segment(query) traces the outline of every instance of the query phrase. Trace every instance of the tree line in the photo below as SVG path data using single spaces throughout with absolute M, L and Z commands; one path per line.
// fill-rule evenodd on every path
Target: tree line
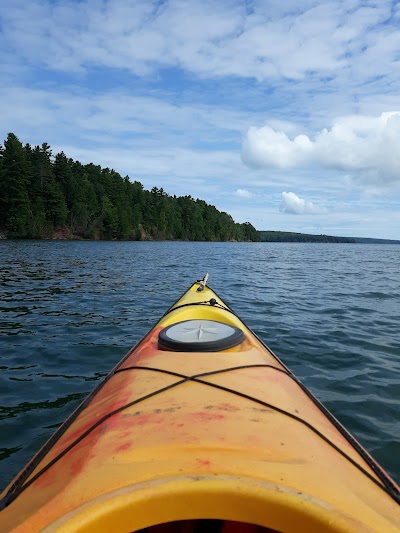
M 356 242 L 354 238 L 340 237 L 324 235 L 303 234 L 294 232 L 272 231 L 258 231 L 259 235 L 262 242 L 302 242 L 325 243 L 354 243 Z
M 15 134 L 9 133 L 0 150 L 0 231 L 8 238 L 52 238 L 56 235 L 66 235 L 70 238 L 132 240 L 182 240 L 205 241 L 259 241 L 260 237 L 256 229 L 248 222 L 242 224 L 236 223 L 228 213 L 221 212 L 201 199 L 195 199 L 190 196 L 177 197 L 167 194 L 164 189 L 155 187 L 148 192 L 139 181 L 132 182 L 128 176 L 123 177 L 114 170 L 90 163 L 84 164 L 67 157 L 63 151 L 53 156 L 51 148 L 47 143 L 33 147 L 28 144 L 23 145 Z

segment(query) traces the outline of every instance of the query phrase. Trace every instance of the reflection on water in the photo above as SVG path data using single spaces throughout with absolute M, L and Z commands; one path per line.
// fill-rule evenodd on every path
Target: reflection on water
M 22 446 L 18 446 L 20 447 L 8 448 L 0 448 L 0 461 L 8 458 L 13 454 L 20 451 L 22 448 Z
M 400 479 L 400 412 L 398 408 L 400 391 L 400 275 L 398 267 L 400 247 L 378 245 L 230 243 L 180 243 L 0 241 L 0 463 L 0 477 L 3 487 L 38 449 L 95 385 L 195 279 L 209 272 L 211 285 L 263 339 L 390 472 L 395 478 Z
M 9 407 L 0 407 L 0 420 L 12 417 L 16 417 L 21 413 L 27 413 L 32 410 L 55 409 L 63 407 L 71 402 L 75 402 L 81 400 L 85 397 L 85 393 L 77 393 L 75 394 L 71 394 L 65 397 L 58 398 L 53 401 L 29 402 L 22 402 L 15 406 Z

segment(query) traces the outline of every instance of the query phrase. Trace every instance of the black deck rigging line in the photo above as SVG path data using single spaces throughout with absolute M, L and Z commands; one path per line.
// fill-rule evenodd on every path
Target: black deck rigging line
M 236 316 L 234 312 L 229 308 L 225 306 L 224 306 L 217 302 L 213 303 L 212 304 L 212 299 L 200 302 L 193 302 L 179 305 L 175 307 L 172 307 L 164 313 L 161 318 L 163 318 L 173 311 L 186 307 L 191 306 L 205 306 L 205 305 L 218 308 L 224 310 L 233 314 Z
M 268 367 L 282 372 L 291 377 L 287 372 L 271 365 L 257 364 L 231 367 L 190 376 L 167 370 L 155 368 L 138 366 L 127 367 L 126 369 L 116 369 L 114 373 L 118 373 L 127 370 L 144 370 L 160 372 L 182 378 L 178 381 L 135 400 L 110 412 L 105 415 L 84 432 L 72 443 L 44 467 L 15 493 L 7 493 L 2 502 L 0 509 L 6 507 L 45 472 L 65 455 L 95 429 L 110 417 L 132 406 L 161 393 L 176 387 L 186 382 L 191 381 L 210 386 L 236 395 L 278 412 L 301 423 L 307 427 L 338 452 L 362 473 L 376 485 L 388 494 L 396 503 L 400 503 L 399 495 L 394 487 L 389 485 L 380 483 L 368 472 L 360 465 L 343 451 L 322 433 L 308 422 L 301 418 L 293 414 L 278 407 L 241 392 L 223 386 L 219 384 L 206 381 L 202 378 L 244 368 L 260 367 Z
M 204 377 L 212 375 L 240 369 L 255 368 L 261 367 L 274 369 L 285 374 L 289 374 L 284 370 L 269 364 L 256 363 L 258 364 L 254 364 L 238 365 L 239 366 L 225 368 L 202 373 L 198 375 Z M 146 369 L 162 373 L 173 375 L 179 377 L 188 377 L 184 375 L 170 370 L 153 367 L 134 365 L 126 367 L 115 370 L 115 374 L 125 371 L 139 369 Z M 190 378 L 192 381 L 193 377 Z

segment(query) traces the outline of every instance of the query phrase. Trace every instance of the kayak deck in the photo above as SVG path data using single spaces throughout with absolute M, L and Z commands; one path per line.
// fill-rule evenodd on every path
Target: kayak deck
M 137 531 L 148 527 L 156 531 L 195 531 L 212 526 L 226 533 L 256 531 L 259 525 L 274 531 L 398 531 L 400 516 L 396 495 L 398 487 L 283 364 L 207 286 L 198 292 L 199 284 L 195 283 L 147 335 L 126 356 L 60 429 L 3 495 L 6 506 L 0 514 L 0 530 L 5 531 Z M 205 329 L 214 329 L 216 322 L 244 332 L 237 345 L 218 351 L 200 351 Z M 182 341 L 182 331 L 174 338 L 173 324 L 193 325 L 200 344 Z M 176 343 L 178 351 L 168 351 L 160 346 L 160 332 L 164 332 L 163 342 Z M 214 522 L 192 522 L 207 519 Z

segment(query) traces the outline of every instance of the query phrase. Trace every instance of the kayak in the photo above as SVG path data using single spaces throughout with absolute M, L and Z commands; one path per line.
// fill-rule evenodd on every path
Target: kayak
M 122 532 L 197 533 L 204 531 L 229 533 L 284 532 L 400 532 L 400 491 L 395 482 L 279 359 L 208 286 L 205 278 L 194 283 L 145 336 L 127 354 L 63 424 L 0 496 L 0 532 Z

